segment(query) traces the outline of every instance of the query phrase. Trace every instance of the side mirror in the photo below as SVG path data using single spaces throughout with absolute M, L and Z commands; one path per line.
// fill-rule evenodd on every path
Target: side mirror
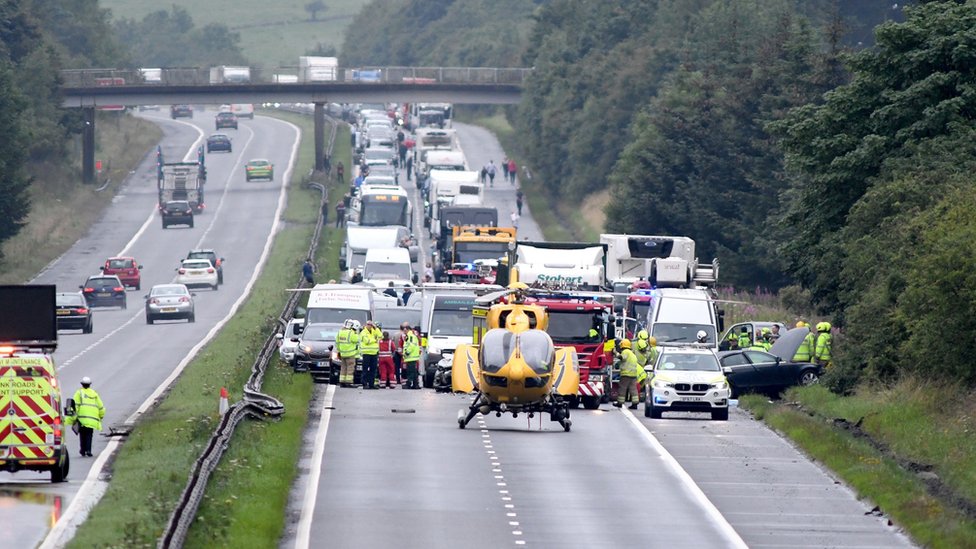
M 99 269 L 100 271 L 104 271 L 105 270 L 105 266 L 103 265 L 104 266 L 100 266 Z
M 278 333 L 276 334 L 275 335 L 275 339 L 280 341 L 284 339 L 284 335 L 282 333 Z
M 80 289 L 84 289 L 85 286 L 83 285 L 79 285 L 78 288 Z
M 149 295 L 147 294 L 143 296 L 143 299 L 149 299 Z
M 225 258 L 221 257 L 220 260 L 222 263 L 226 261 Z
M 190 297 L 196 297 L 196 295 L 198 294 L 194 293 L 189 294 L 192 296 Z
M 143 270 L 143 265 L 138 265 L 138 267 L 137 268 L 141 270 L 142 268 Z
M 732 368 L 728 366 L 724 366 L 723 365 L 722 370 L 725 375 L 731 375 L 733 372 Z

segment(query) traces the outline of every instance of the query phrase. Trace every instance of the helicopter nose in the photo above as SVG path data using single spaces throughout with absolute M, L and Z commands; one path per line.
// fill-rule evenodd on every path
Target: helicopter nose
M 510 364 L 508 377 L 510 381 L 523 382 L 529 369 L 527 364 L 520 358 L 513 358 Z

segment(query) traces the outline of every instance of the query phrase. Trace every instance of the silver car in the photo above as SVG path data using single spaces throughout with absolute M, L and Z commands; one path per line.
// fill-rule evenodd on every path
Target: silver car
M 190 323 L 195 322 L 194 294 L 183 284 L 160 284 L 152 287 L 149 294 L 145 295 L 146 305 L 146 324 L 153 324 L 155 320 L 180 319 L 186 319 Z
M 304 326 L 305 318 L 293 318 L 287 325 L 284 332 L 276 335 L 279 346 L 279 356 L 281 360 L 293 366 L 296 346 L 298 346 L 301 335 L 301 328 Z

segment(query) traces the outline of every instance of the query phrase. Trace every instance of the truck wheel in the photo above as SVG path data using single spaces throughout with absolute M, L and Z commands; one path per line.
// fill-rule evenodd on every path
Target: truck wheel
M 572 396 L 566 398 L 568 408 L 573 409 L 578 408 L 580 404 L 580 396 Z
M 712 410 L 711 415 L 712 420 L 723 421 L 728 421 L 728 408 L 723 408 L 718 410 Z
M 583 407 L 588 410 L 594 410 L 599 409 L 601 402 L 601 397 L 597 396 L 583 396 L 582 401 Z
M 70 464 L 70 459 L 66 447 L 63 446 L 60 455 L 59 463 L 51 471 L 51 483 L 60 483 L 66 480 L 69 472 Z

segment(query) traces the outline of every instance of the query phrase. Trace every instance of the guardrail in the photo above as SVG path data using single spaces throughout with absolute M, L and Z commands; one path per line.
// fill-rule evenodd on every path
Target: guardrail
M 183 548 L 189 528 L 195 517 L 210 477 L 227 448 L 236 427 L 246 416 L 260 419 L 281 417 L 284 413 L 284 405 L 275 398 L 261 392 L 264 374 L 277 351 L 277 341 L 275 336 L 287 323 L 293 315 L 302 293 L 293 291 L 277 320 L 278 324 L 266 340 L 252 366 L 251 374 L 244 387 L 244 396 L 242 400 L 232 405 L 224 415 L 201 455 L 195 462 L 187 483 L 157 545 L 159 549 Z M 308 257 L 315 256 L 323 227 L 323 217 L 319 215 L 308 251 Z M 338 122 L 332 119 L 332 129 L 327 149 L 330 155 L 334 148 Z M 327 202 L 327 188 L 320 185 L 323 204 Z M 306 288 L 307 282 L 300 276 L 297 288 Z
M 84 88 L 106 86 L 152 86 L 163 85 L 190 86 L 272 84 L 290 85 L 297 84 L 324 84 L 332 82 L 340 82 L 362 84 L 374 83 L 429 84 L 509 84 L 522 85 L 531 72 L 532 68 L 454 67 L 395 67 L 372 67 L 336 68 L 332 79 L 299 81 L 297 67 L 282 67 L 272 70 L 252 68 L 247 81 L 213 81 L 209 68 L 161 68 L 149 81 L 141 70 L 112 68 L 92 69 L 68 69 L 60 71 L 63 86 L 67 88 Z

